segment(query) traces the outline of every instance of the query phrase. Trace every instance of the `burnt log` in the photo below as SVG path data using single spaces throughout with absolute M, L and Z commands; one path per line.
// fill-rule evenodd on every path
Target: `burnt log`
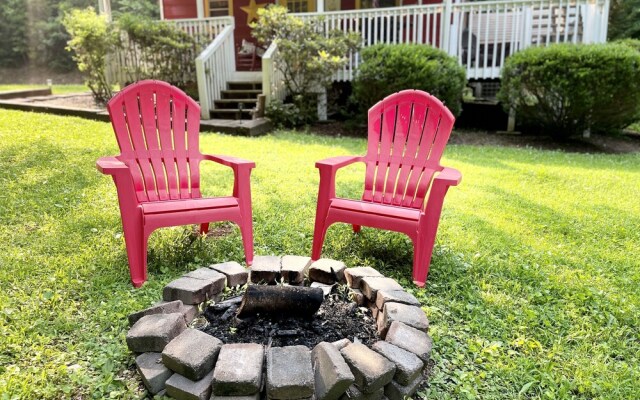
M 249 285 L 246 290 L 238 311 L 237 318 L 243 318 L 253 316 L 257 314 L 266 315 L 278 318 L 287 318 L 292 316 L 299 317 L 310 317 L 317 312 L 321 305 L 324 297 L 322 289 L 297 286 L 281 286 Z

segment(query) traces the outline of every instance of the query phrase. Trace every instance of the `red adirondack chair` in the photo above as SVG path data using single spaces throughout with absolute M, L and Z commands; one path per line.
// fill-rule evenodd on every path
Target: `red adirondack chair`
M 395 231 L 407 234 L 414 244 L 413 281 L 423 287 L 427 278 L 435 238 L 445 195 L 449 187 L 457 185 L 461 180 L 461 175 L 456 169 L 441 167 L 440 160 L 452 129 L 455 118 L 447 108 L 436 98 L 425 92 L 414 90 L 406 90 L 388 96 L 370 109 L 368 115 L 368 148 L 366 156 L 344 156 L 325 159 L 316 163 L 320 176 L 320 181 L 312 253 L 312 260 L 319 260 L 327 228 L 333 223 L 340 222 L 352 224 L 354 232 L 359 232 L 361 226 L 365 226 Z M 335 197 L 335 178 L 337 169 L 361 161 L 366 164 L 364 191 L 361 201 Z
M 147 279 L 147 241 L 153 230 L 163 227 L 193 224 L 200 224 L 200 232 L 207 233 L 210 222 L 228 220 L 234 222 L 240 226 L 247 265 L 251 265 L 253 258 L 253 242 L 250 176 L 254 162 L 228 156 L 200 154 L 199 146 L 200 106 L 179 89 L 164 82 L 145 80 L 127 87 L 110 100 L 107 107 L 121 152 L 119 156 L 99 158 L 96 165 L 100 172 L 111 175 L 116 185 L 132 282 L 135 287 L 141 286 Z M 200 189 L 200 164 L 202 160 L 213 161 L 232 168 L 234 172 L 233 196 L 203 199 Z

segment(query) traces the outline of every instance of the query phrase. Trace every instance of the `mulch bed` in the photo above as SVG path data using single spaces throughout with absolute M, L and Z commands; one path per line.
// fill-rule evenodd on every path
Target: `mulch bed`
M 277 347 L 296 345 L 303 345 L 313 349 L 320 342 L 333 342 L 346 338 L 352 341 L 359 341 L 368 346 L 380 339 L 377 333 L 375 321 L 369 309 L 357 305 L 338 292 L 331 294 L 325 298 L 318 312 L 310 319 L 293 318 L 288 315 L 274 316 L 261 316 L 240 321 L 235 318 L 238 303 L 234 304 L 233 300 L 219 303 L 208 307 L 203 313 L 209 324 L 203 331 L 220 339 L 224 344 L 252 342 Z

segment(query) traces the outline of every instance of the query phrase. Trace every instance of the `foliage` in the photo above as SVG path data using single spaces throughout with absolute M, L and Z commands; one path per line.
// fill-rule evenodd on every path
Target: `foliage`
M 354 236 L 349 225 L 337 224 L 329 228 L 323 256 L 343 260 L 350 266 L 367 265 L 395 278 L 420 300 L 429 318 L 434 343 L 429 387 L 419 396 L 440 399 L 640 399 L 640 353 L 638 349 L 640 318 L 640 230 L 640 158 L 636 155 L 581 154 L 511 148 L 448 145 L 442 164 L 461 169 L 464 183 L 447 194 L 427 287 L 420 290 L 411 284 L 412 245 L 405 235 L 365 228 Z M 235 225 L 222 225 L 227 234 L 193 240 L 194 227 L 159 230 L 150 237 L 149 280 L 140 290 L 131 288 L 116 192 L 112 180 L 91 168 L 99 156 L 118 154 L 111 124 L 75 118 L 6 110 L 0 113 L 0 285 L 0 393 L 23 399 L 112 398 L 144 398 L 139 379 L 132 373 L 135 357 L 126 350 L 127 315 L 160 301 L 163 286 L 188 271 L 217 262 L 243 260 L 241 235 Z M 201 135 L 200 146 L 205 153 L 227 154 L 254 160 L 259 166 L 251 173 L 256 254 L 310 254 L 318 181 L 314 161 L 336 155 L 365 154 L 366 140 L 280 132 L 256 138 L 211 134 Z M 210 162 L 201 164 L 204 195 L 228 195 L 232 190 L 233 171 Z M 363 168 L 356 166 L 339 171 L 337 195 L 356 199 L 362 194 Z
M 266 106 L 265 114 L 272 122 L 275 126 L 280 128 L 287 127 L 298 127 L 307 125 L 315 121 L 312 117 L 314 115 L 313 111 L 316 103 L 310 99 L 306 101 L 299 99 L 286 103 L 278 99 L 274 99 Z M 297 104 L 303 104 L 309 107 L 306 111 L 302 111 L 299 109 Z
M 640 39 L 630 39 L 626 38 L 628 39 L 623 39 L 615 41 L 614 43 L 617 43 L 625 45 L 639 52 L 640 52 Z
M 125 53 L 130 53 L 126 56 L 132 64 L 128 71 L 131 81 L 135 81 L 143 79 L 157 79 L 169 82 L 180 87 L 184 87 L 188 81 L 195 81 L 195 75 L 186 73 L 184 66 L 192 63 L 191 55 L 196 41 L 189 35 L 172 24 L 158 22 L 145 17 L 129 14 L 122 14 L 117 22 L 117 27 L 122 32 L 120 46 Z
M 26 35 L 27 18 L 26 11 L 23 0 L 7 0 L 0 3 L 0 33 L 3 43 L 0 47 L 0 67 L 15 67 L 23 65 L 27 59 L 28 55 L 28 47 Z
M 443 51 L 429 46 L 410 44 L 402 44 L 390 45 L 380 44 L 363 49 L 361 53 L 362 60 L 353 83 L 353 99 L 364 112 L 376 103 L 392 93 L 406 89 L 417 89 L 426 91 L 441 100 L 451 111 L 454 115 L 458 115 L 461 110 L 462 94 L 466 81 L 466 74 L 464 68 L 460 66 L 455 58 L 448 55 Z
M 518 115 L 524 122 L 540 128 L 542 132 L 558 137 L 581 134 L 586 131 L 609 133 L 618 131 L 640 118 L 640 67 L 640 53 L 626 45 L 618 44 L 588 45 L 559 44 L 546 47 L 533 47 L 517 53 L 508 58 L 502 72 L 502 86 L 498 96 L 506 109 L 513 107 Z
M 609 16 L 608 35 L 610 40 L 624 38 L 633 38 L 640 39 L 640 0 L 612 0 L 610 5 Z
M 118 20 L 120 16 L 124 14 L 132 14 L 140 17 L 158 20 L 160 17 L 160 12 L 158 2 L 153 0 L 113 0 L 112 5 L 112 12 L 114 19 Z
M 258 10 L 258 22 L 252 24 L 252 35 L 267 48 L 272 42 L 277 41 L 278 51 L 277 68 L 282 72 L 287 92 L 292 96 L 295 105 L 300 112 L 309 113 L 303 119 L 313 119 L 315 114 L 315 108 L 309 107 L 306 100 L 322 89 L 328 87 L 332 81 L 333 74 L 346 64 L 348 54 L 357 50 L 360 44 L 360 38 L 357 34 L 347 33 L 337 30 L 326 31 L 322 20 L 310 20 L 304 21 L 298 17 L 291 15 L 285 7 L 279 6 L 271 6 Z
M 104 16 L 98 16 L 92 7 L 82 10 L 76 9 L 65 15 L 63 23 L 70 35 L 69 49 L 75 51 L 74 58 L 78 64 L 79 70 L 85 73 L 85 84 L 90 88 L 96 101 L 106 103 L 112 96 L 112 90 L 106 76 L 106 55 L 114 46 L 116 37 Z

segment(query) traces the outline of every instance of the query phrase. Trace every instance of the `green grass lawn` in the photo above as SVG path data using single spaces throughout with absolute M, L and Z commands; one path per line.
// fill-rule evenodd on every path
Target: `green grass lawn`
M 429 388 L 421 396 L 434 399 L 551 398 L 640 399 L 640 157 L 636 155 L 588 155 L 523 149 L 450 145 L 442 163 L 462 170 L 463 182 L 446 199 L 427 288 L 419 290 L 410 284 L 412 248 L 408 239 L 399 234 L 366 229 L 356 237 L 345 224 L 329 229 L 324 256 L 343 259 L 349 266 L 370 265 L 394 277 L 419 298 L 431 322 L 434 366 Z M 97 157 L 118 153 L 110 124 L 81 119 L 1 110 L 0 115 L 0 266 L 0 398 L 136 398 L 145 395 L 132 369 L 133 357 L 125 346 L 126 316 L 159 300 L 163 285 L 189 270 L 214 262 L 243 259 L 239 230 L 219 239 L 196 239 L 184 228 L 164 229 L 150 237 L 149 282 L 136 291 L 130 284 L 115 189 L 110 177 L 99 175 L 94 166 Z M 318 175 L 313 162 L 328 156 L 364 153 L 365 140 L 282 132 L 254 139 L 203 133 L 201 143 L 202 152 L 228 154 L 257 161 L 252 179 L 256 254 L 310 254 Z M 230 194 L 232 174 L 220 166 L 207 165 L 202 174 L 206 194 Z M 361 192 L 363 168 L 353 167 L 340 172 L 338 194 L 357 198 Z
M 56 95 L 59 94 L 82 93 L 90 91 L 88 87 L 84 85 L 57 85 L 53 84 L 52 87 L 52 94 Z M 0 92 L 2 91 L 23 90 L 35 88 L 45 88 L 47 85 L 28 85 L 16 84 L 14 85 L 0 85 Z

